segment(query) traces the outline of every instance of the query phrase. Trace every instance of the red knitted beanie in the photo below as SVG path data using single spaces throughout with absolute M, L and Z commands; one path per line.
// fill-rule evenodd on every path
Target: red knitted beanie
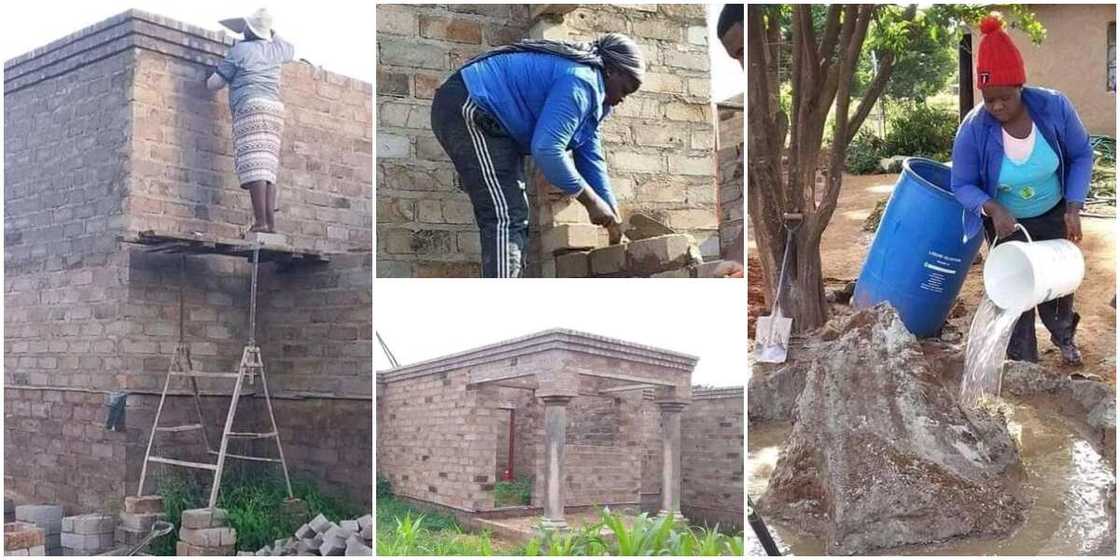
M 981 89 L 992 86 L 1022 86 L 1026 81 L 1026 73 L 1021 55 L 1010 37 L 1003 29 L 1003 22 L 996 15 L 990 15 L 983 18 L 980 23 L 980 29 L 983 35 L 979 44 L 976 69 L 977 87 Z

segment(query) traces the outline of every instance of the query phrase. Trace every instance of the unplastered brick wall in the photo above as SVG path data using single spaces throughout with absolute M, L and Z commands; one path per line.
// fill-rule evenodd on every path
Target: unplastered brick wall
M 647 58 L 647 78 L 642 90 L 627 99 L 604 125 L 603 133 L 612 183 L 626 217 L 633 211 L 643 211 L 692 236 L 708 258 L 719 255 L 715 145 L 715 121 L 709 93 L 709 68 L 704 7 L 679 5 L 514 5 L 378 6 L 377 166 L 378 186 L 378 268 L 382 277 L 477 276 L 480 250 L 472 206 L 458 187 L 455 170 L 431 132 L 430 105 L 435 88 L 472 56 L 495 46 L 530 37 L 586 41 L 608 32 L 624 32 L 637 39 Z M 590 240 L 596 245 L 606 245 L 606 232 L 588 223 L 585 211 L 573 201 L 555 197 L 529 163 L 527 173 L 530 202 L 530 238 L 526 258 L 526 276 L 556 276 L 554 254 L 569 250 L 567 239 Z
M 719 168 L 719 229 L 721 258 L 741 263 L 744 262 L 744 238 L 743 219 L 744 205 L 743 192 L 744 182 L 743 97 L 741 93 L 738 97 L 719 104 L 717 113 L 719 120 L 718 154 Z
M 228 160 L 228 115 L 223 96 L 206 96 L 195 83 L 230 42 L 222 36 L 142 12 L 128 11 L 5 63 L 5 266 L 5 398 L 15 422 L 6 422 L 5 481 L 32 500 L 55 500 L 77 511 L 89 511 L 134 491 L 161 384 L 180 336 L 179 323 L 197 369 L 232 372 L 248 335 L 249 266 L 235 257 L 156 255 L 118 239 L 150 227 L 169 234 L 200 231 L 206 236 L 225 235 L 245 203 Z M 280 218 L 279 228 L 295 227 L 291 240 L 307 250 L 370 251 L 371 187 L 369 147 L 369 86 L 298 66 L 284 71 L 290 135 L 285 140 L 285 166 L 317 160 L 328 171 L 314 179 L 294 180 L 280 201 L 291 221 Z M 105 431 L 107 392 L 129 391 L 124 433 Z M 219 433 L 226 403 L 209 397 L 204 402 L 212 437 Z M 186 423 L 189 401 L 173 396 L 164 424 Z M 319 216 L 327 229 L 304 228 L 295 217 Z M 231 387 L 203 382 L 203 392 L 229 394 Z M 189 458 L 204 452 L 198 445 L 178 450 Z M 262 281 L 267 285 L 274 268 L 262 264 Z M 179 291 L 185 304 L 180 316 Z
M 532 505 L 540 507 L 544 494 L 544 405 L 538 397 L 543 385 L 555 391 L 557 375 L 564 370 L 613 373 L 631 378 L 635 376 L 672 383 L 675 397 L 687 400 L 691 389 L 689 385 L 690 358 L 647 347 L 566 331 L 549 331 L 379 373 L 377 394 L 377 476 L 390 480 L 395 494 L 420 502 L 471 512 L 493 511 L 493 486 L 505 467 L 509 409 L 516 406 L 514 474 L 533 477 Z M 565 505 L 638 504 L 647 478 L 646 449 L 656 444 L 656 456 L 660 462 L 661 443 L 658 411 L 651 394 L 637 390 L 602 395 L 598 389 L 607 387 L 599 377 L 583 374 L 576 383 L 562 385 L 573 398 L 566 406 Z M 518 387 L 502 387 L 489 380 L 517 383 Z M 660 492 L 660 466 L 653 477 Z
M 528 5 L 382 5 L 377 6 L 378 73 L 377 78 L 378 276 L 389 277 L 478 276 L 480 248 L 472 207 L 467 196 L 460 190 L 453 166 L 431 132 L 430 107 L 435 89 L 468 59 L 494 46 L 508 44 L 526 36 L 529 22 Z
M 698 388 L 693 389 L 693 401 L 684 410 L 681 420 L 682 444 L 682 512 L 690 520 L 725 527 L 742 527 L 744 496 L 743 474 L 744 412 L 744 393 L 742 387 L 712 389 Z
M 658 5 L 589 5 L 556 9 L 556 5 L 534 7 L 534 35 L 551 39 L 588 41 L 608 32 L 623 32 L 637 41 L 646 59 L 646 77 L 641 89 L 627 98 L 601 128 L 613 187 L 624 219 L 640 211 L 693 238 L 706 258 L 719 257 L 715 147 L 716 139 L 715 121 L 710 98 L 710 79 L 705 6 L 699 5 L 662 4 Z M 535 175 L 529 194 L 537 197 L 537 225 L 540 231 L 538 260 L 541 276 L 556 276 L 554 257 L 571 249 L 568 239 L 581 244 L 592 238 L 604 245 L 607 237 L 586 221 L 586 213 L 573 201 L 556 202 L 543 195 L 546 183 Z

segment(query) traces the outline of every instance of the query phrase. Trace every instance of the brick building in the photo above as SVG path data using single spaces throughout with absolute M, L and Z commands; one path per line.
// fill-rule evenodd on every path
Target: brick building
M 152 253 L 133 243 L 144 230 L 205 245 L 237 237 L 250 220 L 249 200 L 233 173 L 229 111 L 225 92 L 208 93 L 203 81 L 232 42 L 229 37 L 142 12 L 131 10 L 5 62 L 5 491 L 20 500 L 63 504 L 68 512 L 104 511 L 135 491 L 160 388 L 181 334 L 199 370 L 233 371 L 248 337 L 249 265 L 244 258 L 206 254 L 186 256 Z M 314 256 L 315 264 L 262 263 L 257 340 L 262 349 L 287 458 L 294 475 L 315 479 L 325 489 L 366 501 L 371 494 L 371 435 L 367 419 L 372 413 L 371 337 L 372 215 L 372 85 L 299 63 L 283 68 L 283 100 L 288 110 L 279 183 L 281 212 L 276 227 L 287 239 L 277 256 Z M 205 385 L 205 407 L 212 441 L 220 432 L 231 385 Z M 106 399 L 109 392 L 128 392 L 124 430 L 106 430 Z M 165 440 L 165 455 L 208 459 L 205 448 L 186 438 Z M 242 399 L 239 420 L 252 424 L 262 421 L 261 398 Z M 190 412 L 188 398 L 171 397 L 167 410 Z
M 602 131 L 612 182 L 624 219 L 638 210 L 652 215 L 678 231 L 692 235 L 706 259 L 720 257 L 721 248 L 717 207 L 716 119 L 711 101 L 706 19 L 704 5 L 378 5 L 378 69 L 377 86 L 378 268 L 380 277 L 478 276 L 479 238 L 470 201 L 456 186 L 457 178 L 452 165 L 431 132 L 430 105 L 434 90 L 467 59 L 493 47 L 525 38 L 590 40 L 606 32 L 624 32 L 636 40 L 647 58 L 646 82 L 604 123 Z M 581 205 L 560 198 L 529 165 L 530 237 L 526 255 L 526 276 L 556 276 L 555 256 L 575 247 L 605 246 L 607 232 L 590 224 Z
M 487 516 L 512 511 L 495 504 L 494 486 L 507 468 L 517 478 L 533 479 L 530 511 L 542 513 L 546 524 L 563 525 L 565 510 L 602 505 L 634 507 L 653 512 L 688 513 L 697 521 L 742 526 L 742 390 L 692 392 L 690 380 L 697 358 L 655 348 L 567 330 L 552 330 L 378 373 L 377 410 L 378 476 L 389 480 L 396 496 L 470 516 Z

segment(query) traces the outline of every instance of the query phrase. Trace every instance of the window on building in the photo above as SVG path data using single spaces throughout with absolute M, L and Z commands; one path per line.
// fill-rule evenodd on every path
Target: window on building
M 1108 24 L 1107 37 L 1106 61 L 1107 71 L 1107 81 L 1106 88 L 1108 92 L 1116 92 L 1116 23 L 1112 22 Z

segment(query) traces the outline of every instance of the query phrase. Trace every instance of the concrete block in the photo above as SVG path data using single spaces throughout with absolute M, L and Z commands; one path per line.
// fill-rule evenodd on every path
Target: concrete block
M 236 544 L 236 530 L 230 527 L 218 527 L 195 529 L 184 528 L 179 529 L 179 539 L 192 545 L 211 548 L 226 547 L 231 547 Z
M 91 513 L 69 517 L 63 519 L 63 533 L 69 532 L 81 535 L 99 534 L 112 533 L 116 525 L 116 520 L 111 514 L 103 513 Z
M 334 524 L 322 514 L 319 514 L 307 524 L 318 534 L 324 533 Z
M 377 159 L 402 158 L 406 158 L 410 156 L 411 142 L 407 136 L 383 133 L 378 133 L 376 141 L 377 145 Z
M 114 530 L 114 543 L 122 545 L 134 545 L 138 544 L 150 533 L 150 529 L 136 529 L 119 526 Z
M 645 276 L 680 268 L 693 264 L 699 264 L 701 260 L 690 236 L 683 234 L 675 234 L 655 237 L 633 242 L 628 245 L 628 253 L 627 266 L 630 272 L 637 275 Z
M 28 555 L 31 556 L 55 556 L 59 555 L 59 550 L 48 550 L 42 545 L 36 545 L 38 546 L 33 546 L 28 549 Z
M 324 538 L 322 543 L 319 548 L 319 552 L 321 556 L 339 556 L 344 555 L 347 547 L 345 540 L 337 537 L 330 537 L 328 538 Z
M 423 38 L 442 40 L 468 44 L 481 44 L 482 32 L 480 24 L 474 21 L 458 18 L 420 16 L 420 33 Z
M 163 498 L 157 495 L 149 495 L 147 496 L 126 496 L 125 501 L 125 512 L 139 514 L 155 513 L 164 511 Z
M 366 544 L 366 542 L 356 535 L 351 537 L 346 541 L 345 556 L 372 556 L 372 548 Z
M 301 539 L 299 542 L 301 550 L 314 551 L 318 551 L 323 543 L 323 539 L 319 536 L 309 539 Z
M 225 527 L 229 525 L 228 518 L 228 513 L 225 509 L 217 508 L 211 509 L 207 508 L 184 510 L 181 517 L 181 527 L 189 529 L 202 529 L 218 527 Z
M 176 556 L 230 556 L 234 554 L 234 549 L 232 546 L 226 547 L 204 547 L 195 545 L 182 541 L 177 541 L 176 546 Z
M 599 248 L 589 253 L 590 268 L 592 276 L 621 276 L 625 274 L 627 263 L 627 245 L 622 244 Z
M 295 533 L 296 538 L 302 539 L 313 538 L 318 533 L 307 524 L 303 524 Z
M 23 505 L 15 507 L 16 520 L 23 522 L 32 523 L 44 530 L 45 535 L 60 534 L 62 528 L 63 508 L 59 505 Z
M 94 550 L 100 548 L 103 544 L 104 540 L 101 535 L 95 534 L 83 534 L 63 533 L 61 536 L 61 543 L 62 547 L 74 549 Z M 108 538 L 111 547 L 113 535 L 109 533 Z
M 356 520 L 342 520 L 339 525 L 342 529 L 348 533 L 351 534 L 360 532 L 361 528 Z
M 555 256 L 555 273 L 557 278 L 587 278 L 590 274 L 590 264 L 588 256 L 590 252 L 582 251 L 575 251 Z
M 18 522 L 6 523 L 4 526 L 4 546 L 5 551 L 11 550 L 26 549 L 35 546 L 39 546 L 45 544 L 45 535 L 44 530 L 32 523 Z
M 541 236 L 542 249 L 550 254 L 571 250 L 589 250 L 598 246 L 599 236 L 599 227 L 591 224 L 563 224 L 547 229 Z
M 368 514 L 357 519 L 357 522 L 361 530 L 372 528 L 373 524 L 373 520 L 372 515 Z
M 690 268 L 683 268 L 652 274 L 649 278 L 693 278 L 692 273 Z
M 121 512 L 119 515 L 120 527 L 130 530 L 137 531 L 149 531 L 152 527 L 155 521 L 165 519 L 166 514 L 162 513 L 137 513 Z

